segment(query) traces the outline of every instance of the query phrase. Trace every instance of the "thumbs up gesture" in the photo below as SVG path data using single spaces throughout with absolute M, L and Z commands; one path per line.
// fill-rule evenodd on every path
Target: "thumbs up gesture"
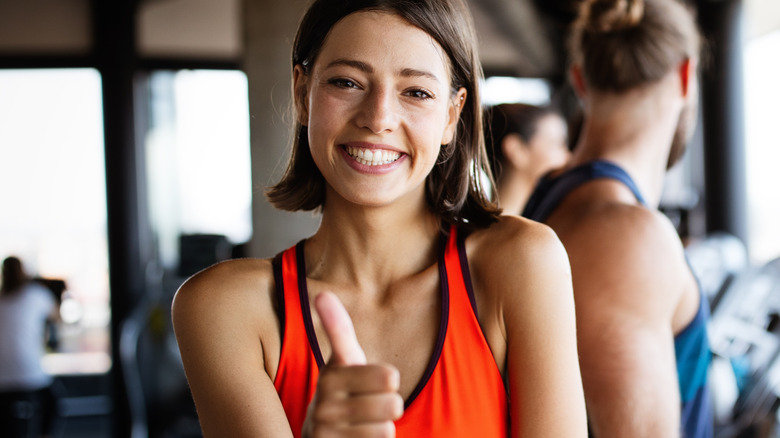
M 400 376 L 396 368 L 386 364 L 367 364 L 365 355 L 356 337 L 352 322 L 346 310 L 336 296 L 329 292 L 322 292 L 315 298 L 314 304 L 331 345 L 331 357 L 320 373 L 315 395 L 309 406 L 303 428 L 303 436 L 308 438 L 321 437 L 395 437 L 395 429 L 393 421 L 401 417 L 403 410 L 403 401 L 399 393 Z

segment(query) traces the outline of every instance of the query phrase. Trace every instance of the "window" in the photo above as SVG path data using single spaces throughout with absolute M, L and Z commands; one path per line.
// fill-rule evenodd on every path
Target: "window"
M 252 191 L 249 134 L 248 86 L 246 77 L 242 72 L 226 70 L 183 70 L 176 72 L 160 71 L 152 74 L 149 81 L 151 125 L 146 140 L 147 173 L 149 180 L 149 199 L 152 223 L 159 245 L 161 261 L 166 268 L 173 268 L 179 263 L 179 239 L 182 234 L 202 234 L 223 235 L 233 246 L 248 241 L 252 235 L 251 208 Z
M 550 103 L 552 91 L 549 83 L 545 79 L 531 78 L 522 78 L 498 76 L 494 76 L 486 79 L 482 88 L 482 98 L 484 105 L 488 106 L 497 105 L 503 103 L 524 103 L 542 106 Z
M 747 43 L 744 54 L 745 96 L 745 109 L 748 221 L 749 226 L 748 245 L 752 261 L 760 264 L 780 256 L 780 204 L 777 197 L 777 189 L 780 185 L 780 144 L 778 140 L 777 124 L 780 101 L 780 59 L 776 56 L 780 51 L 780 29 L 754 39 Z
M 0 70 L 0 184 L 3 188 L 3 213 L 0 217 L 0 256 L 16 255 L 21 258 L 29 274 L 64 280 L 67 286 L 61 308 L 63 323 L 59 330 L 60 343 L 56 351 L 44 357 L 44 367 L 53 374 L 101 373 L 110 369 L 109 302 L 104 147 L 102 125 L 101 78 L 94 69 L 41 69 L 37 70 Z

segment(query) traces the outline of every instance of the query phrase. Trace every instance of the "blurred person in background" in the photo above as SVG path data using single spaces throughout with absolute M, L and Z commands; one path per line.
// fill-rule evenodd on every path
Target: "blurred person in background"
M 565 164 L 570 155 L 567 144 L 567 125 L 563 116 L 550 107 L 543 107 L 519 103 L 505 103 L 488 108 L 485 112 L 485 136 L 489 162 L 497 185 L 498 201 L 505 214 L 520 215 L 538 180 L 546 173 Z
M 658 209 L 666 171 L 679 160 L 693 131 L 698 97 L 696 72 L 701 38 L 691 11 L 676 0 L 591 0 L 583 2 L 571 36 L 571 79 L 584 107 L 584 124 L 571 160 L 561 169 L 552 172 L 539 183 L 523 214 L 551 226 L 564 244 L 572 266 L 580 362 L 590 426 L 595 437 L 705 438 L 713 435 L 711 404 L 707 382 L 711 356 L 706 329 L 709 307 L 685 258 L 682 244 L 672 223 Z
M 42 369 L 41 360 L 45 352 L 47 322 L 55 322 L 60 319 L 55 295 L 42 284 L 33 280 L 26 272 L 19 258 L 11 256 L 4 260 L 2 266 L 2 283 L 0 287 L 0 429 L 2 436 L 14 437 L 47 436 L 51 434 L 54 424 L 56 400 L 52 385 L 54 379 Z

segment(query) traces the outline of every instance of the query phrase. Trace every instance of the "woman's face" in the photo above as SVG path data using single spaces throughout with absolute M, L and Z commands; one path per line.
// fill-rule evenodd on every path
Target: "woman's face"
M 452 94 L 447 57 L 440 45 L 422 30 L 390 12 L 356 12 L 342 19 L 331 29 L 309 74 L 305 76 L 299 66 L 294 71 L 294 85 L 299 121 L 308 128 L 308 138 L 312 157 L 329 185 L 327 196 L 339 196 L 352 203 L 371 206 L 387 205 L 395 200 L 410 196 L 415 200 L 424 199 L 424 181 L 436 162 L 441 146 L 452 141 L 460 110 L 465 102 L 465 88 Z

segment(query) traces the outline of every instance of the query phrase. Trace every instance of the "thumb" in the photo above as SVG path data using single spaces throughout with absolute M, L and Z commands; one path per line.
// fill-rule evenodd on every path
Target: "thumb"
M 358 342 L 350 316 L 334 293 L 328 292 L 322 292 L 314 299 L 314 305 L 329 339 L 332 351 L 329 363 L 340 365 L 366 365 L 366 359 L 364 352 Z

